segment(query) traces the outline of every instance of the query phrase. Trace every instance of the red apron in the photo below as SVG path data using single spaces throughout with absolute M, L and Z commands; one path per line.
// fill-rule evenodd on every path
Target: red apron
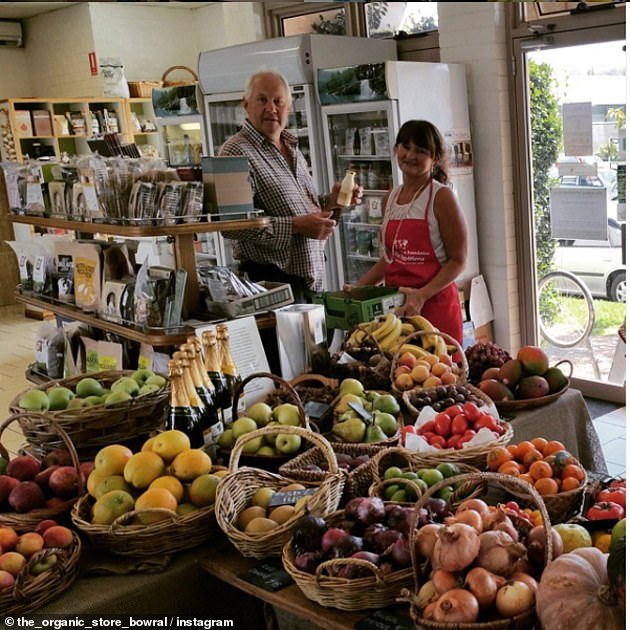
M 424 210 L 423 217 L 417 218 L 389 219 L 385 228 L 384 243 L 387 259 L 391 260 L 387 266 L 384 279 L 386 286 L 420 288 L 424 286 L 437 275 L 442 266 L 435 253 L 430 236 L 428 213 L 433 201 L 433 182 L 431 182 L 428 200 Z M 457 285 L 453 282 L 425 302 L 421 312 L 436 328 L 452 336 L 461 344 L 463 340 L 462 316 Z

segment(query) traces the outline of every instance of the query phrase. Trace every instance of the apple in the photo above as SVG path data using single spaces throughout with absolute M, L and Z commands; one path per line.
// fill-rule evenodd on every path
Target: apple
M 218 444 L 220 448 L 226 449 L 230 449 L 234 446 L 235 442 L 232 429 L 225 429 L 220 435 L 218 439 Z
M 246 411 L 246 416 L 254 419 L 258 427 L 265 427 L 272 419 L 273 410 L 267 403 L 260 401 L 250 406 Z
M 71 546 L 73 542 L 73 535 L 71 530 L 64 526 L 56 525 L 48 528 L 44 531 L 43 536 L 44 547 L 49 548 L 53 547 L 58 548 L 65 548 Z
M 7 571 L 3 570 L 0 570 L 0 591 L 3 589 L 8 588 L 13 586 L 15 582 L 15 579 L 13 575 Z
M 276 436 L 275 447 L 278 452 L 282 454 L 289 455 L 297 452 L 301 446 L 301 436 L 293 434 L 287 434 L 281 433 Z
M 119 392 L 125 392 L 132 396 L 136 396 L 140 388 L 137 382 L 133 378 L 129 377 L 120 377 L 111 385 L 111 389 L 112 393 Z
M 6 475 L 0 475 L 0 503 L 6 501 L 12 490 L 20 484 L 19 480 L 13 477 Z
M 283 403 L 273 408 L 273 419 L 282 425 L 289 426 L 300 426 L 300 414 L 297 406 L 291 403 Z
M 40 463 L 33 457 L 29 455 L 18 455 L 9 461 L 6 471 L 8 475 L 21 481 L 32 480 L 40 472 L 41 468 Z
M 26 558 L 20 553 L 13 551 L 9 551 L 0 555 L 0 571 L 5 571 L 16 577 L 22 569 L 26 564 Z
M 342 395 L 347 393 L 356 395 L 357 396 L 361 396 L 364 392 L 364 388 L 362 383 L 357 379 L 351 378 L 347 378 L 342 380 L 339 386 L 339 394 Z
M 130 376 L 139 384 L 137 385 L 142 386 L 147 380 L 155 374 L 151 369 L 145 368 L 139 368 Z
M 263 456 L 275 456 L 276 454 L 275 449 L 271 446 L 264 444 L 256 451 L 256 455 Z
M 39 412 L 48 410 L 50 403 L 49 399 L 46 393 L 41 390 L 35 389 L 24 393 L 20 398 L 18 403 L 19 407 L 31 411 L 35 411 Z
M 259 428 L 254 419 L 250 418 L 246 416 L 242 416 L 234 421 L 231 426 L 232 434 L 235 441 L 242 435 L 253 431 Z
M 49 479 L 48 484 L 51 490 L 54 495 L 64 499 L 68 499 L 78 495 L 79 472 L 73 466 L 61 466 L 53 471 Z
M 49 554 L 37 562 L 31 567 L 30 572 L 34 575 L 38 575 L 45 572 L 49 570 L 57 564 L 57 558 L 56 554 Z
M 243 446 L 242 452 L 246 454 L 253 454 L 257 452 L 263 445 L 263 436 L 258 437 L 249 439 Z
M 49 401 L 49 410 L 53 411 L 56 410 L 62 410 L 67 408 L 69 403 L 75 396 L 73 392 L 68 388 L 60 386 L 56 386 L 47 390 L 47 394 Z
M 134 509 L 135 500 L 132 495 L 125 491 L 121 490 L 112 490 L 99 498 L 92 507 L 92 524 L 110 524 L 120 516 Z
M 15 546 L 15 551 L 21 554 L 26 558 L 28 558 L 45 547 L 44 546 L 44 539 L 42 535 L 33 531 L 27 532 L 20 535 Z
M 90 396 L 101 396 L 104 388 L 99 381 L 92 377 L 85 377 L 78 382 L 75 388 L 76 396 L 83 398 L 86 398 Z
M 23 481 L 10 492 L 8 499 L 10 505 L 17 513 L 24 513 L 43 506 L 45 502 L 45 497 L 43 492 L 39 485 L 32 481 Z

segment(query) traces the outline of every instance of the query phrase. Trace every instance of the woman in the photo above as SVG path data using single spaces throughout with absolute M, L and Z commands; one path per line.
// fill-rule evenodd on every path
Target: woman
M 457 287 L 454 282 L 465 266 L 467 254 L 467 229 L 464 216 L 453 192 L 447 184 L 446 153 L 445 143 L 439 131 L 429 121 L 411 120 L 403 124 L 398 133 L 394 150 L 403 178 L 403 184 L 388 192 L 383 198 L 384 218 L 381 233 L 383 252 L 381 259 L 359 279 L 355 286 L 374 285 L 384 281 L 386 286 L 396 286 L 406 297 L 405 302 L 400 308 L 400 315 L 421 314 L 440 330 L 462 342 L 463 334 L 461 309 Z

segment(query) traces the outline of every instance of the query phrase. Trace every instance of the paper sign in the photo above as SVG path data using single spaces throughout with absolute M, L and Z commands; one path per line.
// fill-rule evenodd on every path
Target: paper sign
M 282 567 L 279 561 L 269 560 L 262 562 L 244 573 L 239 575 L 238 577 L 263 589 L 272 592 L 276 591 L 293 583 L 293 579 Z
M 474 325 L 477 328 L 494 320 L 494 315 L 492 306 L 485 281 L 481 274 L 471 279 L 470 298 L 469 303 L 470 315 Z
M 563 139 L 565 154 L 572 156 L 590 156 L 593 152 L 592 121 L 592 104 L 589 102 L 581 103 L 565 103 L 562 108 L 563 122 Z
M 607 209 L 606 192 L 605 188 L 587 187 L 581 187 L 574 189 L 567 187 L 555 187 L 550 189 L 551 229 L 552 238 L 567 239 L 607 240 Z
M 356 630 L 414 630 L 416 626 L 406 612 L 399 609 L 390 609 L 385 608 L 376 610 L 371 613 L 366 617 L 355 624 Z

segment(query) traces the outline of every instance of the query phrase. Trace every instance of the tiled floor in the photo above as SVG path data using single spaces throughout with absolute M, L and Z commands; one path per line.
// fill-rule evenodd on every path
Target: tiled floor
M 30 385 L 25 378 L 25 370 L 34 359 L 34 343 L 36 332 L 43 322 L 24 317 L 22 306 L 0 308 L 0 419 L 8 418 L 8 405 L 17 394 Z M 624 474 L 627 468 L 626 433 L 626 408 L 622 407 L 593 419 L 602 444 L 610 475 Z M 21 435 L 15 430 L 18 424 L 14 423 L 0 436 L 0 443 L 13 453 L 22 440 Z

